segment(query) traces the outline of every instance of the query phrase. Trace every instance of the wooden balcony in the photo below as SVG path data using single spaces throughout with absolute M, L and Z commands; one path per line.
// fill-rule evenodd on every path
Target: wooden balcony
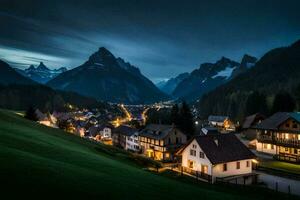
M 300 163 L 300 156 L 294 155 L 293 154 L 279 153 L 280 154 L 273 156 L 276 158 L 274 159 L 285 161 L 291 162 Z
M 212 176 L 203 172 L 199 171 L 197 171 L 190 169 L 191 168 L 181 166 L 180 168 L 182 169 L 179 169 L 183 172 L 189 173 L 190 174 L 196 177 L 197 178 L 203 179 L 210 183 L 212 183 Z
M 293 147 L 300 147 L 300 140 L 294 139 L 286 139 L 276 138 L 276 144 L 281 145 L 289 145 Z
M 294 139 L 286 139 L 274 137 L 269 136 L 265 135 L 261 135 L 257 137 L 258 142 L 260 142 L 272 144 L 283 146 L 290 147 L 294 147 L 299 148 L 300 146 L 300 140 Z

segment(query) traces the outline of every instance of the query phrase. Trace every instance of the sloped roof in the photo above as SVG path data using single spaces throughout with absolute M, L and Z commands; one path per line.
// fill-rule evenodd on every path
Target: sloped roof
M 295 120 L 300 123 L 300 113 L 298 112 L 288 113 L 290 112 L 277 112 L 270 117 L 264 120 L 259 124 L 256 126 L 255 127 L 255 128 L 260 129 L 277 130 L 279 125 L 280 125 L 286 121 L 287 120 L 291 118 Z
M 243 129 L 247 129 L 254 125 L 255 121 L 257 118 L 264 119 L 266 118 L 262 115 L 258 113 L 255 114 L 251 115 L 247 117 L 246 118 L 242 126 Z
M 197 142 L 198 143 L 205 154 L 211 162 L 212 164 L 216 164 L 228 162 L 248 159 L 252 159 L 256 157 L 237 137 L 233 134 L 219 134 L 221 135 L 209 136 L 201 136 L 196 138 Z M 217 141 L 217 145 L 215 141 Z
M 181 151 L 176 154 L 183 152 L 184 149 L 195 139 L 205 154 L 212 164 L 217 164 L 231 162 L 248 159 L 252 159 L 256 158 L 256 156 L 233 134 L 220 134 L 218 135 L 212 135 L 198 136 L 191 140 L 185 146 L 185 147 L 180 150 Z
M 200 132 L 201 135 L 211 135 L 220 134 L 220 131 L 219 133 L 218 128 L 214 127 L 203 127 Z
M 148 124 L 144 129 L 139 132 L 140 136 L 142 136 L 155 139 L 162 139 L 166 137 L 174 127 L 173 125 L 169 125 L 155 124 Z
M 208 121 L 223 122 L 225 122 L 223 121 L 230 118 L 227 116 L 221 116 L 211 115 L 208 117 Z
M 123 125 L 120 126 L 114 129 L 113 133 L 115 133 L 127 136 L 131 136 L 136 133 L 138 132 L 138 130 L 129 126 Z

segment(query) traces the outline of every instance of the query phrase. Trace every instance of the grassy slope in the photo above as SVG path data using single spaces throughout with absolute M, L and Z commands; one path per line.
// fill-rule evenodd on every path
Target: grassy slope
M 230 188 L 218 186 L 211 186 L 207 184 L 193 184 L 188 181 L 181 182 L 173 178 L 153 174 L 144 170 L 123 158 L 127 156 L 120 151 L 119 156 L 111 156 L 95 149 L 97 148 L 107 148 L 68 134 L 61 131 L 41 126 L 37 124 L 26 120 L 10 112 L 6 111 L 0 110 L 0 180 L 5 185 L 1 187 L 1 196 L 9 195 L 9 199 L 28 196 L 33 198 L 42 197 L 42 199 L 57 197 L 72 199 L 173 199 L 253 199 L 251 198 L 261 199 L 273 196 L 282 199 L 281 195 L 275 195 L 266 190 L 258 190 L 261 192 L 251 192 L 251 190 L 242 188 L 238 190 Z M 244 195 L 246 191 L 248 194 Z

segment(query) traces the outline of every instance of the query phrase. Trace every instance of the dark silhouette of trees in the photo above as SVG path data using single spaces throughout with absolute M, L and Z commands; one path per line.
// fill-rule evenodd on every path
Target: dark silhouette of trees
M 31 105 L 27 110 L 24 117 L 27 119 L 34 121 L 38 121 L 38 118 L 35 112 L 35 110 Z
M 249 96 L 246 102 L 246 116 L 251 115 L 256 113 L 260 113 L 266 115 L 268 114 L 268 108 L 266 99 L 266 95 L 263 94 L 256 91 L 249 95 Z
M 179 115 L 179 109 L 178 104 L 175 104 L 172 108 L 170 116 L 171 120 L 171 124 L 172 123 L 176 125 L 180 124 L 179 123 L 180 118 Z
M 289 93 L 285 92 L 281 92 L 276 95 L 274 100 L 272 109 L 272 113 L 281 112 L 293 112 L 295 110 L 296 106 L 296 102 L 295 100 Z
M 176 124 L 189 138 L 194 135 L 195 131 L 194 120 L 193 121 L 193 116 L 189 107 L 187 103 L 185 102 L 183 102 L 179 110 L 179 119 L 178 124 Z

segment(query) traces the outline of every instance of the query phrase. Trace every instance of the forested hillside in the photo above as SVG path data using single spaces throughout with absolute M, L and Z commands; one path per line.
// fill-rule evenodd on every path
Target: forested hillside
M 297 42 L 288 47 L 274 49 L 265 54 L 256 64 L 255 66 L 246 72 L 236 77 L 227 83 L 219 87 L 205 95 L 194 105 L 199 109 L 201 116 L 205 117 L 210 114 L 217 114 L 228 115 L 236 119 L 242 119 L 245 115 L 260 112 L 267 115 L 277 111 L 290 111 L 296 109 L 296 100 L 299 108 L 300 104 L 300 41 Z

